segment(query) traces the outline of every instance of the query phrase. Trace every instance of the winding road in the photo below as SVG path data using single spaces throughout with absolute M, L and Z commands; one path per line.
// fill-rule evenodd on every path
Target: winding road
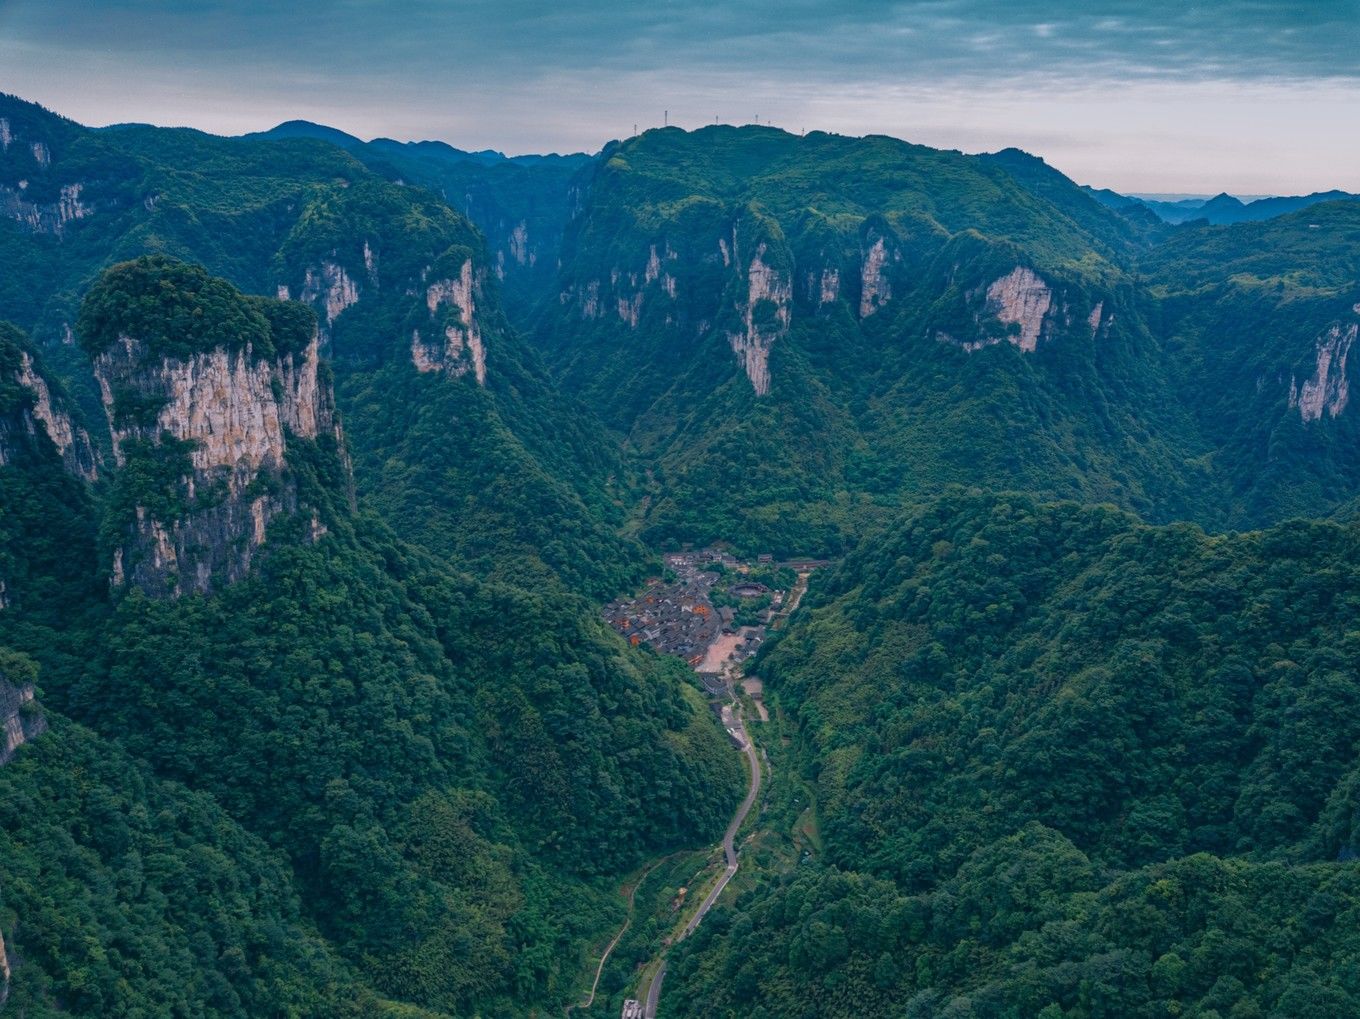
M 761 782 L 761 768 L 753 742 L 740 719 L 740 704 L 734 700 L 737 722 L 734 730 L 744 742 L 743 751 L 747 759 L 750 773 L 750 786 L 745 798 L 734 815 L 727 829 L 722 843 L 726 864 L 724 873 L 703 901 L 676 941 L 682 940 L 694 931 L 738 870 L 739 858 L 735 843 L 736 836 L 757 799 Z M 659 996 L 667 968 L 667 962 L 664 956 L 647 989 L 644 1001 L 644 1019 L 655 1019 Z

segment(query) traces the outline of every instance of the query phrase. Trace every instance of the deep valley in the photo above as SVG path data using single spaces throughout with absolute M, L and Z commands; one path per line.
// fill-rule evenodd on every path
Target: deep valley
M 1360 1014 L 1360 412 L 1349 396 L 1360 317 L 1360 202 L 1345 191 L 1245 201 L 1140 199 L 1080 184 L 1014 147 L 973 155 L 890 138 L 721 124 L 643 129 L 589 154 L 526 156 L 355 136 L 301 120 L 238 136 L 134 124 L 90 128 L 20 97 L 0 94 L 0 1007 L 13 1016 L 773 1017 L 1326 1019 Z

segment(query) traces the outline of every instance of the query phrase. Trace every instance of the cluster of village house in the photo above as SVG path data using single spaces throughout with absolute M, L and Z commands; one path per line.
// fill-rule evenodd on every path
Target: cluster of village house
M 728 575 L 746 575 L 751 567 L 724 551 L 709 549 L 703 551 L 670 553 L 663 557 L 670 577 L 650 582 L 638 598 L 617 600 L 604 607 L 607 620 L 635 646 L 645 643 L 662 652 L 683 658 L 702 675 L 712 694 L 720 690 L 723 682 L 718 678 L 727 663 L 743 660 L 757 651 L 765 636 L 765 625 L 734 626 L 737 610 L 730 606 L 715 607 L 712 600 L 715 586 Z M 726 593 L 740 599 L 771 595 L 770 605 L 763 615 L 765 624 L 780 610 L 786 592 L 772 591 L 762 583 L 738 580 L 725 586 Z M 771 556 L 761 554 L 758 563 L 771 563 Z

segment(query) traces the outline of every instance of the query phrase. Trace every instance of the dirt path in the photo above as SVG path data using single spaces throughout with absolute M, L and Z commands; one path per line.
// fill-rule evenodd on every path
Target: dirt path
M 671 857 L 667 856 L 655 861 L 639 876 L 630 889 L 628 897 L 628 914 L 623 925 L 606 948 L 599 962 L 589 994 L 585 1000 L 577 1004 L 567 1006 L 564 1014 L 569 1018 L 574 1008 L 590 1008 L 593 1003 L 604 966 L 612 952 L 630 927 L 633 916 L 635 897 L 638 890 L 652 871 Z
M 792 590 L 787 604 L 779 614 L 778 620 L 771 625 L 771 629 L 780 629 L 798 607 L 809 586 L 810 572 L 802 572 L 797 575 L 797 581 Z

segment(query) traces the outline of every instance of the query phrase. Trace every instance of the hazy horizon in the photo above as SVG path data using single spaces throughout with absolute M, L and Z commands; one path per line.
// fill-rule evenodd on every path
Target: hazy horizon
M 513 153 L 596 151 L 606 142 L 668 121 L 683 128 L 757 120 L 797 133 L 820 129 L 848 135 L 885 134 L 932 146 L 979 153 L 1014 146 L 1036 154 L 1078 182 L 1130 193 L 1270 195 L 1360 189 L 1360 138 L 1351 128 L 1360 109 L 1360 21 L 1355 0 L 1284 6 L 1246 1 L 1186 6 L 1166 0 L 1059 5 L 1028 0 L 919 0 L 903 3 L 738 2 L 718 8 L 672 3 L 641 9 L 622 3 L 564 4 L 547 11 L 527 0 L 412 3 L 399 13 L 369 0 L 323 0 L 304 9 L 252 0 L 229 5 L 201 0 L 0 0 L 0 87 L 92 126 L 133 121 L 242 134 L 302 118 L 365 137 L 444 141 L 459 148 Z

